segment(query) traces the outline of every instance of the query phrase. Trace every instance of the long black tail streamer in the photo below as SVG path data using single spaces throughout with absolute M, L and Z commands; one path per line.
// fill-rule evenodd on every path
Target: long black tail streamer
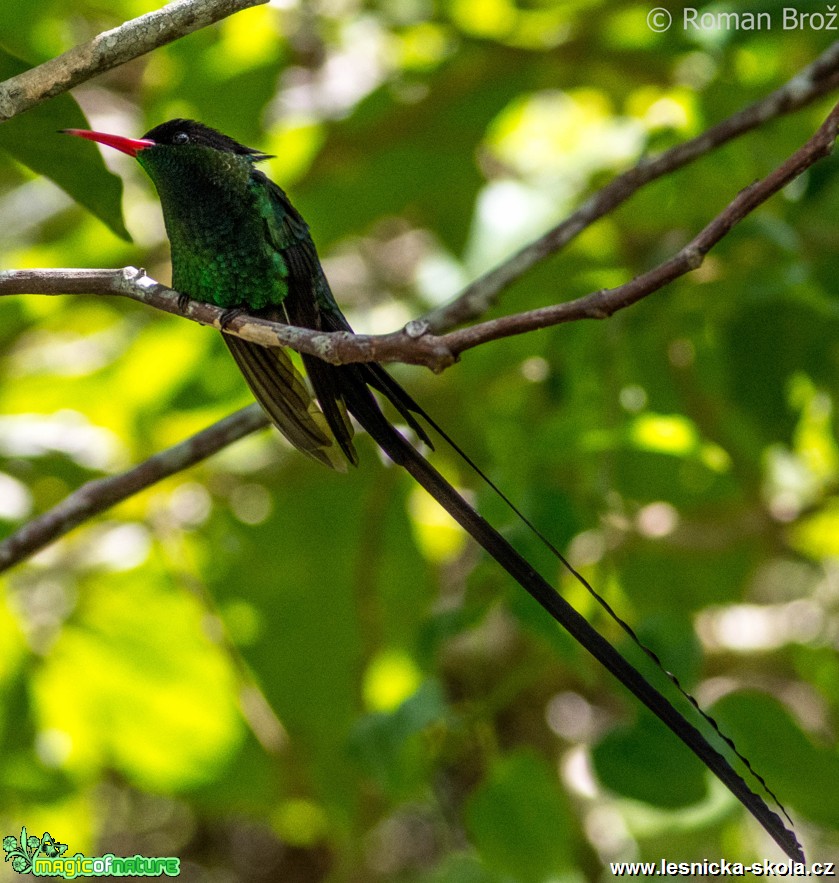
M 792 826 L 793 822 L 784 806 L 764 778 L 754 768 L 749 760 L 738 748 L 732 738 L 723 731 L 716 719 L 702 708 L 695 697 L 686 689 L 675 674 L 667 669 L 660 657 L 639 638 L 632 626 L 621 617 L 610 604 L 570 562 L 543 533 L 452 438 L 437 422 L 421 408 L 420 414 L 432 428 L 494 492 L 507 506 L 534 534 L 564 567 L 571 576 L 578 581 L 617 625 L 625 632 L 636 646 L 648 657 L 731 750 L 774 802 Z

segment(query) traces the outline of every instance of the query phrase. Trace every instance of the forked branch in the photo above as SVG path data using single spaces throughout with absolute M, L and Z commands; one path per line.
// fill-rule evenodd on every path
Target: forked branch
M 438 372 L 454 363 L 463 352 L 487 342 L 576 320 L 606 318 L 653 293 L 679 277 L 699 267 L 708 251 L 755 209 L 821 159 L 831 154 L 839 127 L 839 105 L 835 106 L 817 132 L 770 174 L 744 189 L 684 247 L 664 263 L 618 287 L 593 292 L 577 299 L 487 321 L 439 335 L 431 333 L 426 321 L 411 322 L 401 331 L 380 335 L 318 332 L 242 314 L 224 325 L 223 331 L 266 346 L 286 346 L 336 364 L 359 362 L 399 362 L 424 365 Z M 121 270 L 13 270 L 0 272 L 0 296 L 23 293 L 48 294 L 92 294 L 125 296 L 165 311 L 183 315 L 199 323 L 222 329 L 224 311 L 212 305 L 190 301 L 183 312 L 178 305 L 179 294 L 132 267 Z
M 325 334 L 246 316 L 236 317 L 224 330 L 264 345 L 288 346 L 337 364 L 364 361 L 398 361 L 426 365 L 438 371 L 454 362 L 462 352 L 492 340 L 579 319 L 605 318 L 643 298 L 699 266 L 710 249 L 751 212 L 820 159 L 830 155 L 839 127 L 838 104 L 813 136 L 768 176 L 744 189 L 713 220 L 673 257 L 651 270 L 616 288 L 598 291 L 575 300 L 483 322 L 439 335 L 431 333 L 429 322 L 411 323 L 402 331 L 386 335 Z M 268 423 L 254 405 L 214 425 L 182 443 L 160 453 L 127 472 L 88 483 L 51 510 L 33 519 L 0 544 L 0 571 L 8 569 L 111 506 L 206 457 Z M 127 296 L 172 313 L 180 313 L 177 294 L 134 268 L 119 270 L 14 270 L 0 272 L 0 294 L 94 294 Z M 214 306 L 190 301 L 185 311 L 189 319 L 221 328 L 223 312 Z M 508 263 L 484 277 L 489 291 L 497 287 L 500 272 L 508 281 L 530 268 L 515 255 Z M 591 212 L 574 223 L 576 232 L 596 220 Z M 454 308 L 439 321 L 455 321 L 461 313 Z M 556 248 L 561 248 L 570 233 L 555 238 Z M 464 294 L 457 302 L 475 304 Z

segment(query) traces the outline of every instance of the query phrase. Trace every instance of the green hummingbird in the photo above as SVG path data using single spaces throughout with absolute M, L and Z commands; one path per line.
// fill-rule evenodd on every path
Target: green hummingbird
M 241 311 L 324 332 L 352 331 L 332 294 L 307 225 L 284 191 L 256 166 L 269 156 L 192 119 L 174 119 L 156 126 L 139 139 L 72 128 L 67 133 L 110 146 L 136 158 L 158 190 L 171 249 L 173 286 L 182 296 L 223 308 L 227 317 Z M 308 383 L 283 348 L 267 348 L 225 333 L 223 338 L 254 395 L 278 430 L 298 449 L 332 468 L 358 463 L 350 417 L 354 418 L 395 464 L 402 466 L 539 604 L 684 742 L 749 810 L 790 857 L 803 862 L 802 850 L 794 835 L 695 726 L 573 608 L 552 586 L 482 517 L 386 417 L 376 396 L 384 398 L 423 442 L 432 445 L 424 423 L 438 432 L 578 577 L 582 578 L 381 365 L 374 363 L 331 365 L 311 355 L 302 355 Z M 593 593 L 633 638 L 635 634 Z M 700 712 L 721 736 L 713 719 Z M 728 739 L 738 758 L 754 772 Z

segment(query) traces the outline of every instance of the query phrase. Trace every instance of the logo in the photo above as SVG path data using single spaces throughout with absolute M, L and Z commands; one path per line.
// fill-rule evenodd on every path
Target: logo
M 3 848 L 6 854 L 5 861 L 11 861 L 13 869 L 19 873 L 31 873 L 33 869 L 33 861 L 40 856 L 44 856 L 52 859 L 61 857 L 67 849 L 67 845 L 54 840 L 47 831 L 42 838 L 32 835 L 28 835 L 25 826 L 21 830 L 19 842 L 13 834 L 3 838 Z
M 69 846 L 56 840 L 46 831 L 41 838 L 28 834 L 25 825 L 21 830 L 20 837 L 9 835 L 3 838 L 3 848 L 6 854 L 5 862 L 11 861 L 13 870 L 21 874 L 70 879 L 103 876 L 113 877 L 130 876 L 178 876 L 180 872 L 180 860 L 175 857 L 149 857 L 137 855 L 128 857 L 119 857 L 112 854 L 89 858 L 80 853 L 71 856 L 65 855 Z

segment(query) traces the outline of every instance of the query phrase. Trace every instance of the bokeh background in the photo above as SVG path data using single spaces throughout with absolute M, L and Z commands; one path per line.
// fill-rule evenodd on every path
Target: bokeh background
M 401 881 L 408 883 L 531 883 L 611 879 L 608 861 L 782 858 L 730 795 L 416 489 L 361 439 L 362 466 L 346 475 L 328 473 L 266 430 L 115 508 L 7 575 L 0 596 L 0 834 L 47 830 L 74 852 L 181 856 L 186 880 Z M 172 116 L 196 117 L 274 155 L 266 166 L 309 221 L 337 296 L 357 330 L 386 332 L 423 313 L 563 217 L 596 187 L 643 156 L 690 137 L 782 84 L 831 42 L 831 31 L 651 32 L 641 2 L 485 0 L 279 0 L 234 16 L 96 79 L 0 127 L 0 238 L 3 267 L 141 266 L 168 282 L 168 251 L 154 190 L 130 158 L 97 151 L 54 130 L 86 124 L 135 137 Z M 397 365 L 393 372 L 598 587 L 724 725 L 792 813 L 812 861 L 839 856 L 839 564 L 839 453 L 836 405 L 839 358 L 839 168 L 827 159 L 768 203 L 723 240 L 700 270 L 605 322 L 568 325 L 479 347 L 441 376 Z M 248 403 L 249 395 L 216 333 L 118 298 L 21 296 L 0 299 L 0 533 L 7 534 L 87 481 L 128 467 Z M 675 252 L 746 184 L 770 171 L 815 130 L 832 103 L 827 99 L 757 131 L 651 186 L 505 292 L 495 315 L 557 302 L 625 281 Z M 8 75 L 159 5 L 145 0 L 16 0 L 0 14 L 1 73 Z M 433 460 L 565 593 L 568 599 L 656 679 L 609 619 L 443 445 Z M 779 18 L 782 4 L 763 0 L 752 7 Z

